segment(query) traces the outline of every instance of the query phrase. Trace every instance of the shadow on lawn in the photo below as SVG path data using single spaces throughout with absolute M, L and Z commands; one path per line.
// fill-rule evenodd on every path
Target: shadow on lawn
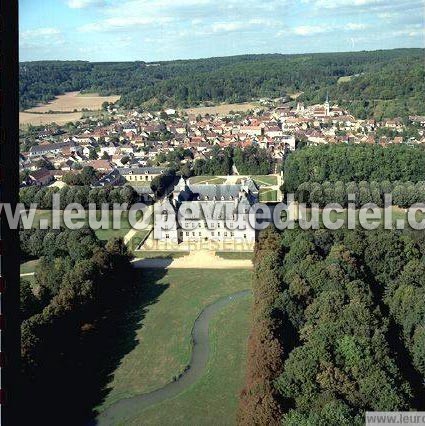
M 159 269 L 155 270 L 135 271 L 135 277 L 137 285 L 120 300 L 113 309 L 102 313 L 101 318 L 95 325 L 93 329 L 85 331 L 79 341 L 65 352 L 56 366 L 49 365 L 49 375 L 43 375 L 43 379 L 33 387 L 36 392 L 26 398 L 29 402 L 27 418 L 32 424 L 55 425 L 84 425 L 95 424 L 94 419 L 97 414 L 95 410 L 104 400 L 110 391 L 108 385 L 111 381 L 115 370 L 120 364 L 124 356 L 134 349 L 137 344 L 136 333 L 140 327 L 149 306 L 157 302 L 158 298 L 169 286 L 168 284 L 157 285 L 157 282 L 166 275 L 166 270 Z

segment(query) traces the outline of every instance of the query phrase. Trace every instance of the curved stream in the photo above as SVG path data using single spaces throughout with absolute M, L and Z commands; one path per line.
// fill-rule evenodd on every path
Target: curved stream
M 208 330 L 210 321 L 216 313 L 227 305 L 238 299 L 246 296 L 250 294 L 251 290 L 244 290 L 221 298 L 204 308 L 195 321 L 192 331 L 192 351 L 190 363 L 184 372 L 174 381 L 167 384 L 163 387 L 149 393 L 137 395 L 133 397 L 122 399 L 114 403 L 100 413 L 96 420 L 96 425 L 116 425 L 126 417 L 135 412 L 173 397 L 177 395 L 200 379 L 208 362 L 209 352 L 209 339 Z

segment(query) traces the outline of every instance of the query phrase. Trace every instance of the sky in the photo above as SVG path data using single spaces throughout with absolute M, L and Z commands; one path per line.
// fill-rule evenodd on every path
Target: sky
M 424 28 L 425 0 L 153 0 L 19 0 L 20 61 L 45 60 L 130 61 L 151 61 L 223 56 L 253 53 L 300 53 L 386 49 L 402 47 L 424 47 Z

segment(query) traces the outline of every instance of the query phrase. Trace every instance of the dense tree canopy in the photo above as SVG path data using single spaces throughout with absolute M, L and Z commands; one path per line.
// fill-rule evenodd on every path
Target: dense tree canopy
M 258 342 L 254 351 L 259 354 L 271 347 L 270 336 L 276 338 L 280 360 L 273 361 L 280 369 L 269 369 L 269 375 L 258 375 L 253 388 L 251 372 L 261 364 L 256 357 L 248 357 L 247 389 L 241 394 L 240 411 L 240 424 L 259 424 L 259 401 L 274 401 L 275 406 L 273 421 L 291 425 L 306 424 L 364 424 L 364 411 L 388 411 L 423 409 L 425 366 L 424 346 L 425 296 L 424 266 L 425 256 L 425 235 L 419 232 L 344 230 L 334 232 L 327 230 L 305 231 L 297 229 L 280 232 L 267 230 L 263 232 L 257 245 L 255 258 L 254 305 L 251 337 L 257 335 L 261 319 L 266 314 L 267 326 Z M 258 318 L 258 306 L 262 306 L 262 316 Z

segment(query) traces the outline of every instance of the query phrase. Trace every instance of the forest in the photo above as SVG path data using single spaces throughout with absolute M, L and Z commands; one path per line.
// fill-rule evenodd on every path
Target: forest
M 108 379 L 108 363 L 114 362 L 114 352 L 110 348 L 107 358 L 100 348 L 105 348 L 105 334 L 114 330 L 113 314 L 123 315 L 123 308 L 134 296 L 134 273 L 130 263 L 131 257 L 122 239 L 114 238 L 105 243 L 98 240 L 92 229 L 84 228 L 77 231 L 63 230 L 21 230 L 20 235 L 20 246 L 23 260 L 40 258 L 33 282 L 22 278 L 20 286 L 22 377 L 22 403 L 26 408 L 22 414 L 26 423 L 36 423 L 50 425 L 59 424 L 85 424 L 93 415 L 92 409 L 102 400 L 101 391 Z
M 168 107 L 185 107 L 208 103 L 233 102 L 243 102 L 261 98 L 277 98 L 303 92 L 299 99 L 309 102 L 322 102 L 328 92 L 332 101 L 338 102 L 360 118 L 374 117 L 378 119 L 413 114 L 425 114 L 425 72 L 423 64 L 423 49 L 396 49 L 365 52 L 287 55 L 278 54 L 256 55 L 245 55 L 228 57 L 162 62 L 153 68 L 144 62 L 102 63 L 49 61 L 21 63 L 19 72 L 20 84 L 20 106 L 23 110 L 68 91 L 97 92 L 102 95 L 121 94 L 120 104 L 125 107 L 139 107 L 153 109 L 162 109 Z
M 347 230 L 333 231 L 322 229 L 314 231 L 292 230 L 278 231 L 270 227 L 261 234 L 255 249 L 253 291 L 254 298 L 245 387 L 241 394 L 237 421 L 243 425 L 266 424 L 305 425 L 310 424 L 363 425 L 365 411 L 423 410 L 425 406 L 424 380 L 425 374 L 425 234 L 416 232 Z

